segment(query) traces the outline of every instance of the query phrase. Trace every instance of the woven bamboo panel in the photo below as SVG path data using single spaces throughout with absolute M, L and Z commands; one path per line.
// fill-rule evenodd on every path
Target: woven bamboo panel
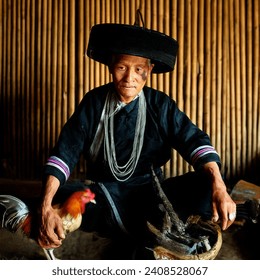
M 40 179 L 42 167 L 58 137 L 60 130 L 86 92 L 95 87 L 110 81 L 110 76 L 106 67 L 90 60 L 85 54 L 91 27 L 98 23 L 115 23 L 134 24 L 136 10 L 140 8 L 147 28 L 152 28 L 178 39 L 179 45 L 177 65 L 172 73 L 153 75 L 147 84 L 163 91 L 176 100 L 178 105 L 198 126 L 209 134 L 223 161 L 223 172 L 227 179 L 236 179 L 246 176 L 251 180 L 259 179 L 260 137 L 259 42 L 259 0 L 145 0 L 141 1 L 117 0 L 38 0 L 0 0 L 0 140 L 1 176 L 29 179 Z M 181 174 L 191 169 L 174 150 L 171 158 L 164 168 L 166 177 Z M 85 166 L 82 160 L 75 170 L 75 176 L 84 174 Z

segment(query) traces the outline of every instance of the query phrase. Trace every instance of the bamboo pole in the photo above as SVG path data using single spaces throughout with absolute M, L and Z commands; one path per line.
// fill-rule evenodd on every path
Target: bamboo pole
M 165 13 L 164 18 L 164 32 L 168 35 L 170 35 L 170 6 L 169 1 L 165 1 L 165 5 L 164 9 Z M 163 88 L 166 93 L 171 96 L 170 87 L 170 77 L 169 73 L 165 73 L 167 74 L 164 74 L 163 84 Z M 166 178 L 170 177 L 171 171 L 171 164 L 169 160 L 165 165 L 164 174 L 165 178 Z
M 158 26 L 158 24 L 156 16 L 157 7 L 157 3 L 153 2 L 152 1 L 151 10 L 151 22 L 150 26 L 151 26 L 150 28 L 154 30 L 157 30 Z M 158 75 L 152 75 L 151 80 L 151 85 L 153 88 L 157 88 L 157 81 Z M 133 10 L 134 12 L 134 7 Z
M 247 65 L 246 64 L 246 10 L 246 2 L 245 0 L 241 0 L 240 18 L 241 34 L 240 46 L 241 62 L 241 71 L 240 75 L 241 85 L 241 124 L 242 128 L 241 137 L 241 158 L 243 162 L 247 162 L 246 157 L 247 159 L 247 107 L 247 103 L 246 74 Z M 240 175 L 244 175 L 245 173 L 245 163 L 241 168 Z
M 171 35 L 175 38 L 177 38 L 177 0 L 173 0 L 172 2 L 171 0 L 171 18 L 170 23 Z M 177 92 L 177 69 L 179 53 L 177 56 L 176 65 L 174 70 L 173 73 L 170 73 L 172 83 L 171 84 L 171 97 L 175 100 L 176 100 Z M 172 156 L 170 161 L 171 171 L 170 176 L 173 176 L 177 174 L 177 164 L 176 166 L 177 158 L 177 153 L 176 151 L 172 151 Z
M 233 0 L 229 0 L 229 35 L 230 33 L 229 40 L 229 46 L 228 44 L 229 50 L 230 61 L 229 65 L 230 77 L 230 83 L 229 81 L 230 87 L 230 119 L 231 119 L 230 123 L 231 123 L 230 127 L 231 131 L 230 135 L 231 141 L 231 150 L 230 157 L 231 163 L 230 170 L 232 175 L 234 174 L 236 167 L 236 138 L 235 140 L 236 132 L 236 125 L 237 121 L 235 115 L 235 73 L 234 66 L 235 62 L 234 53 L 234 21 L 233 4 Z
M 120 16 L 121 18 L 120 13 L 120 0 L 115 0 L 115 11 L 114 9 L 115 17 L 115 23 L 120 23 Z
M 115 17 L 115 1 L 108 1 L 110 4 L 110 22 L 112 23 L 116 23 L 115 20 L 116 20 Z M 132 0 L 131 2 L 133 2 Z
M 229 163 L 228 159 L 229 153 L 227 147 L 227 138 L 228 124 L 227 115 L 228 85 L 228 78 L 227 80 L 228 72 L 228 47 L 227 47 L 229 43 L 228 40 L 228 29 L 226 28 L 228 25 L 228 5 L 227 1 L 223 1 L 224 14 L 223 17 L 223 47 L 222 45 L 223 51 L 223 67 L 222 72 L 223 70 L 222 78 L 223 76 L 222 90 L 223 94 L 222 109 L 222 120 L 223 120 L 221 132 L 222 136 L 222 147 L 221 151 L 223 166 L 230 166 L 228 165 Z
M 51 60 L 50 71 L 51 75 L 50 80 L 50 111 L 51 121 L 49 122 L 50 130 L 50 136 L 48 148 L 52 148 L 55 144 L 56 140 L 57 122 L 57 108 L 61 106 L 61 105 L 62 104 L 58 103 L 58 98 L 59 92 L 57 92 L 58 77 L 57 73 L 58 65 L 58 51 L 59 53 L 58 44 L 58 23 L 59 19 L 58 10 L 58 0 L 53 0 L 52 3 L 53 7 L 52 11 L 51 30 L 51 56 L 50 54 Z
M 164 16 L 165 12 L 166 14 L 164 3 L 164 1 L 162 0 L 160 1 L 159 2 L 159 6 L 158 10 L 155 10 L 154 18 L 155 18 L 157 22 L 157 26 L 156 30 L 163 33 L 164 31 L 164 22 L 163 24 Z M 162 91 L 164 90 L 163 86 L 163 82 L 164 76 L 163 74 L 159 74 L 158 76 L 157 74 L 157 88 L 158 90 Z M 156 13 L 157 11 L 157 15 Z
M 136 1 L 131 1 L 130 10 L 130 24 L 134 24 L 135 18 L 135 14 L 137 9 L 137 5 Z
M 209 107 L 210 129 L 210 135 L 211 141 L 214 147 L 216 147 L 216 139 L 217 131 L 216 133 L 217 119 L 216 111 L 217 109 L 217 103 L 216 82 L 216 76 L 217 54 L 216 56 L 217 50 L 217 0 L 213 0 L 211 6 L 210 16 L 211 18 L 211 38 L 210 42 L 211 46 L 211 59 L 210 57 L 211 65 L 211 72 L 210 93 L 209 91 L 210 98 Z
M 3 16 L 3 29 L 4 27 L 3 34 L 3 49 L 4 53 L 3 62 L 3 77 L 7 77 L 6 78 L 3 83 L 3 88 L 4 108 L 5 108 L 4 113 L 4 117 L 3 121 L 4 127 L 4 134 L 2 135 L 6 135 L 3 142 L 5 148 L 4 157 L 8 157 L 7 156 L 9 152 L 9 125 L 5 125 L 5 123 L 7 124 L 10 119 L 9 117 L 8 119 L 9 105 L 9 91 L 10 83 L 8 83 L 9 76 L 8 75 L 8 67 L 9 69 L 8 62 L 8 50 L 10 47 L 10 32 L 7 31 L 9 26 L 10 26 L 9 21 L 10 21 L 9 10 L 7 7 L 7 3 L 8 2 L 4 1 L 3 6 L 4 15 Z
M 191 111 L 190 113 L 191 107 L 190 101 L 191 99 L 191 95 L 190 91 L 191 85 L 191 33 L 191 3 L 190 1 L 186 1 L 185 6 L 185 11 L 184 24 L 185 28 L 184 37 L 184 50 L 183 55 L 185 76 L 184 85 L 184 110 L 186 114 L 190 117 L 191 115 Z
M 10 5 L 8 5 L 6 1 L 5 4 L 5 22 L 6 30 L 4 38 L 5 38 L 4 42 L 6 42 L 4 46 L 5 46 L 6 55 L 5 56 L 4 66 L 6 78 L 5 87 L 4 87 L 6 94 L 5 113 L 6 119 L 7 121 L 11 119 L 10 117 L 11 113 L 11 101 L 10 103 L 11 96 L 10 91 L 11 93 L 11 71 L 10 67 L 11 53 L 10 54 L 11 46 L 11 32 L 7 32 L 12 29 L 11 28 L 11 10 Z M 11 126 L 11 121 L 10 123 L 6 128 L 5 132 L 6 138 L 5 136 L 4 141 L 9 148 L 4 152 L 6 152 L 5 156 L 9 158 L 11 154 L 10 145 L 10 140 L 11 132 L 10 134 Z M 7 141 L 5 142 L 5 138 Z
M 247 1 L 247 27 L 246 25 L 247 31 L 247 41 L 246 39 L 247 45 L 246 44 L 247 50 L 246 56 L 247 68 L 247 96 L 247 134 L 249 135 L 253 135 L 252 118 L 252 106 L 253 108 L 252 99 L 253 101 L 252 94 L 253 90 L 252 85 L 253 79 L 253 75 L 252 71 L 253 67 L 253 61 L 252 63 L 253 55 L 252 57 L 253 51 L 253 46 L 252 41 L 253 43 L 252 16 L 252 9 L 253 11 L 252 1 Z M 251 164 L 252 154 L 252 137 L 250 137 L 249 139 L 248 137 L 247 148 L 247 165 L 249 168 Z
M 222 123 L 222 117 L 221 119 L 222 112 L 221 108 L 222 100 L 222 79 L 223 81 L 222 72 L 223 65 L 222 60 L 223 60 L 222 47 L 222 41 L 223 35 L 222 31 L 223 27 L 222 21 L 223 23 L 223 15 L 222 13 L 223 9 L 222 0 L 220 0 L 219 2 L 218 0 L 217 11 L 217 62 L 216 64 L 217 68 L 216 89 L 217 98 L 216 103 L 216 119 L 217 123 L 216 128 L 216 146 L 217 152 L 221 152 L 222 141 L 222 137 L 220 131 L 221 131 Z M 224 157 L 222 156 L 224 155 L 220 154 L 221 158 Z
M 240 36 L 241 32 L 239 23 L 240 19 L 239 15 L 240 13 L 240 6 L 235 3 L 234 4 L 234 30 L 233 30 L 235 35 L 234 38 L 235 50 L 234 48 L 235 54 L 235 58 L 234 62 L 235 72 L 234 87 L 235 93 L 234 91 L 235 105 L 235 121 L 236 125 L 235 126 L 236 128 L 234 138 L 234 143 L 235 147 L 234 148 L 234 152 L 236 156 L 236 166 L 234 166 L 234 176 L 238 175 L 241 169 L 241 90 L 240 75 L 241 71 L 240 67 L 241 63 L 240 58 L 241 57 L 240 52 Z
M 195 124 L 196 122 L 197 110 L 197 79 L 198 69 L 197 56 L 198 56 L 197 52 L 197 48 L 198 40 L 197 42 L 198 24 L 198 0 L 195 0 L 191 2 L 191 8 L 192 12 L 191 19 L 191 32 L 192 36 L 191 47 L 191 111 L 190 115 L 191 119 Z
M 256 103 L 258 107 L 254 109 L 256 113 L 256 117 L 255 115 L 257 125 L 256 126 L 255 131 L 255 135 L 253 145 L 257 146 L 256 147 L 255 154 L 256 161 L 257 159 L 257 155 L 259 159 L 260 151 L 260 136 L 259 138 L 260 130 L 260 89 L 259 85 L 260 79 L 258 74 L 260 71 L 260 61 L 260 54 L 259 56 L 260 48 L 260 31 L 259 27 L 260 23 L 260 8 L 259 1 L 254 2 L 254 36 L 255 40 L 254 49 L 254 72 L 253 89 L 253 93 L 255 97 L 254 103 Z M 256 174 L 258 174 L 258 170 L 256 170 Z
M 21 13 L 21 69 L 21 81 L 20 79 L 21 90 L 20 94 L 22 101 L 21 116 L 22 122 L 21 120 L 22 134 L 21 136 L 23 145 L 23 149 L 21 152 L 22 157 L 21 158 L 21 162 L 20 171 L 21 173 L 20 178 L 24 173 L 28 175 L 28 165 L 23 166 L 26 161 L 27 163 L 27 152 L 29 148 L 27 138 L 28 127 L 29 119 L 27 113 L 27 108 L 29 108 L 29 101 L 28 103 L 29 97 L 29 92 L 27 91 L 26 82 L 27 74 L 26 76 L 27 71 L 26 62 L 27 47 L 26 34 L 26 5 L 25 0 L 22 0 L 20 9 Z
M 182 110 L 184 109 L 183 97 L 184 69 L 184 34 L 185 30 L 184 25 L 184 16 L 185 16 L 184 12 L 185 8 L 184 1 L 178 1 L 178 31 L 179 51 L 179 55 L 177 71 L 177 103 L 178 107 Z M 177 173 L 182 175 L 183 171 L 183 161 L 180 155 L 178 153 L 177 160 Z
M 84 93 L 88 92 L 90 88 L 89 84 L 90 62 L 90 58 L 88 58 L 87 53 L 87 49 L 90 31 L 92 26 L 89 24 L 89 20 L 88 20 L 90 16 L 89 12 L 89 8 L 88 3 L 85 3 L 84 10 L 84 31 L 85 47 L 84 66 Z M 102 7 L 105 7 L 105 3 L 103 2 L 106 0 L 102 0 Z M 103 9 L 106 18 L 107 12 L 107 10 Z
M 101 19 L 100 23 L 106 23 L 106 2 L 105 0 L 101 0 L 101 6 L 100 10 L 101 14 Z
M 260 156 L 260 129 L 259 131 L 260 125 L 260 116 L 259 101 L 260 97 L 259 76 L 259 59 L 260 59 L 259 55 L 260 49 L 259 42 L 259 13 L 260 15 L 259 6 L 259 1 L 254 1 L 253 14 L 253 39 L 254 37 L 253 44 L 253 75 L 252 80 L 253 78 L 252 85 L 253 107 L 253 111 L 252 132 L 253 130 L 252 137 L 252 148 L 253 146 L 252 155 L 254 164 L 254 168 L 257 169 L 257 155 Z M 256 171 L 256 175 L 257 173 L 259 171 Z
M 192 107 L 190 101 L 191 103 L 191 39 L 192 35 L 191 30 L 191 3 L 190 1 L 186 1 L 184 9 L 185 14 L 184 19 L 184 34 L 185 34 L 183 38 L 184 39 L 183 44 L 184 49 L 183 54 L 183 60 L 184 64 L 183 64 L 185 76 L 185 78 L 183 81 L 183 99 L 184 97 L 183 104 L 183 108 L 188 117 L 192 116 L 191 115 L 191 109 Z M 183 160 L 182 159 L 183 164 L 183 168 L 182 172 L 185 173 L 189 171 L 188 164 Z
M 95 63 L 93 59 L 90 59 L 89 79 L 90 89 L 93 89 L 94 87 L 95 76 L 94 75 L 94 67 Z M 91 28 L 94 24 L 94 20 L 92 16 L 90 16 L 94 14 L 94 12 L 93 5 L 88 4 L 90 5 L 89 8 L 89 13 L 90 11 L 89 18 L 89 22 Z M 109 11 L 110 13 L 109 12 L 109 17 L 111 17 L 111 11 Z
M 63 103 L 62 110 L 62 125 L 66 122 L 68 114 L 68 94 L 69 88 L 68 81 L 69 77 L 68 70 L 68 66 L 69 62 L 68 53 L 69 31 L 68 33 L 69 25 L 69 4 L 68 0 L 64 0 L 66 1 L 63 1 L 63 40 L 62 44 L 63 46 L 63 54 L 62 81 L 62 99 L 63 97 L 62 105 Z
M 35 160 L 41 163 L 41 156 L 43 155 L 38 154 L 41 148 L 44 147 L 42 141 L 42 131 L 45 131 L 45 127 L 44 120 L 41 119 L 42 111 L 42 106 L 45 102 L 43 97 L 44 93 L 42 86 L 42 84 L 44 88 L 46 82 L 45 79 L 45 59 L 46 53 L 45 55 L 46 46 L 45 42 L 46 30 L 42 27 L 46 21 L 45 15 L 46 13 L 46 2 L 38 1 L 37 20 L 37 27 L 38 25 L 37 34 L 37 62 L 38 60 L 37 67 L 37 83 L 36 106 L 36 136 L 35 134 L 36 141 L 35 150 L 38 156 Z
M 46 111 L 45 128 L 45 132 L 44 136 L 42 133 L 42 136 L 44 140 L 44 148 L 45 152 L 44 154 L 48 153 L 50 149 L 49 143 L 51 142 L 51 120 L 52 116 L 51 111 L 52 93 L 51 82 L 52 77 L 51 76 L 51 65 L 52 47 L 51 49 L 52 43 L 51 37 L 52 31 L 52 0 L 48 0 L 47 3 L 47 12 L 46 19 L 47 17 L 46 28 L 47 28 L 46 33 L 46 69 L 45 67 L 46 75 L 45 98 L 45 105 L 43 108 L 43 115 Z M 42 163 L 42 164 L 46 164 L 43 156 Z
M 63 93 L 62 82 L 62 71 L 63 65 L 62 67 L 63 62 L 62 57 L 63 57 L 63 53 L 64 51 L 62 46 L 63 34 L 63 1 L 59 0 L 57 8 L 58 10 L 57 14 L 58 18 L 57 27 L 57 80 L 56 87 L 57 97 L 56 102 L 57 100 L 56 117 L 56 128 L 54 132 L 54 137 L 56 143 L 57 140 L 61 129 L 62 123 L 61 125 L 62 117 L 62 97 Z
M 205 72 L 204 79 L 205 83 L 203 101 L 203 129 L 206 133 L 210 134 L 210 129 L 211 125 L 210 120 L 210 100 L 211 94 L 210 90 L 211 78 L 211 18 L 210 11 L 211 7 L 210 4 L 210 0 L 205 0 L 205 53 Z
M 197 110 L 198 114 L 197 117 L 197 125 L 201 128 L 203 128 L 203 102 L 204 82 L 203 78 L 204 76 L 204 0 L 199 0 L 199 7 L 198 9 L 200 13 L 198 19 L 199 17 L 198 28 L 198 48 L 199 52 L 198 54 L 199 72 L 198 76 L 197 105 Z
M 151 2 L 149 0 L 145 0 L 144 2 L 143 9 L 144 13 L 143 11 L 144 21 L 147 29 L 148 27 L 150 30 L 151 26 Z
M 129 2 L 131 1 L 125 1 L 124 4 L 124 10 L 126 11 L 125 14 L 125 23 L 127 24 L 131 24 L 130 19 L 130 12 L 129 14 L 130 10 L 130 4 Z
M 76 102 L 78 104 L 81 100 L 83 98 L 84 92 L 84 88 L 83 84 L 84 84 L 83 78 L 84 76 L 84 45 L 84 4 L 83 0 L 79 0 L 78 3 L 77 22 L 77 29 L 76 27 L 77 39 L 78 46 L 77 51 L 77 62 L 76 66 L 77 78 L 77 88 L 78 94 Z
M 99 62 L 95 63 L 95 73 L 94 71 L 95 79 L 94 87 L 97 87 L 101 85 L 102 83 L 101 78 L 102 80 L 101 73 L 101 63 L 97 63 Z M 100 2 L 96 2 L 94 8 L 96 16 L 95 19 L 95 24 L 101 23 L 100 22 L 100 17 L 98 12 L 99 8 L 100 7 L 96 4 Z M 119 9 L 119 3 L 116 3 L 115 16 L 116 14 L 116 22 L 119 22 L 120 15 L 118 11 Z
M 76 18 L 75 9 L 75 2 L 73 1 L 69 1 L 69 29 L 68 27 L 69 37 L 69 66 L 68 73 L 69 77 L 68 88 L 69 88 L 68 103 L 68 116 L 66 117 L 70 117 L 74 111 L 75 107 L 75 56 L 75 47 L 76 49 L 75 42 L 75 16 Z
M 16 21 L 16 27 L 17 32 L 15 45 L 13 45 L 14 49 L 15 56 L 13 56 L 14 62 L 16 65 L 15 74 L 15 78 L 14 83 L 16 84 L 15 99 L 15 108 L 14 112 L 15 118 L 15 126 L 16 134 L 15 145 L 14 149 L 16 154 L 15 158 L 17 162 L 16 166 L 17 170 L 17 173 L 20 178 L 21 174 L 21 164 L 23 156 L 23 150 L 25 149 L 24 144 L 22 137 L 24 124 L 21 122 L 22 118 L 22 105 L 23 100 L 21 97 L 21 72 L 22 56 L 21 52 L 23 47 L 22 43 L 21 24 L 21 1 L 18 1 L 16 5 L 17 6 L 16 15 L 17 20 Z
M 26 176 L 30 176 L 30 170 L 28 162 L 29 162 L 29 152 L 28 152 L 31 148 L 30 125 L 30 34 L 29 30 L 30 26 L 30 7 L 29 9 L 30 1 L 22 1 L 22 17 L 23 21 L 22 28 L 22 36 L 24 41 L 23 60 L 22 67 L 24 75 L 22 79 L 23 81 L 22 91 L 24 95 L 24 103 L 23 114 L 24 114 L 23 118 L 25 121 L 23 140 L 25 144 L 23 163 L 28 163 L 24 167 L 23 174 L 25 172 Z
M 30 60 L 30 72 L 29 76 L 30 84 L 30 109 L 29 107 L 30 121 L 29 129 L 30 133 L 29 136 L 31 140 L 31 146 L 30 144 L 31 149 L 29 152 L 30 154 L 28 163 L 35 163 L 35 157 L 36 146 L 35 135 L 37 128 L 35 128 L 35 123 L 37 123 L 37 119 L 36 99 L 35 95 L 37 94 L 37 73 L 36 75 L 37 68 L 34 63 L 36 55 L 35 53 L 37 37 L 36 34 L 36 8 L 33 0 L 32 3 L 28 3 L 28 10 L 30 10 L 30 20 L 28 20 L 27 28 L 27 32 L 29 32 L 30 36 L 30 44 L 28 45 L 30 49 L 30 54 L 29 52 Z M 35 170 L 35 164 L 31 164 L 28 169 L 31 170 L 30 175 L 31 178 L 36 178 L 35 174 L 37 174 Z
M 17 73 L 16 54 L 17 32 L 17 2 L 15 2 L 13 6 L 10 7 L 11 11 L 11 18 L 12 24 L 10 29 L 12 35 L 10 53 L 11 53 L 10 62 L 11 67 L 10 72 L 11 81 L 13 81 L 11 84 L 11 93 L 10 91 L 11 99 L 11 118 L 12 122 L 11 127 L 11 135 L 10 133 L 11 144 L 13 148 L 12 151 L 12 158 L 14 167 L 16 171 L 17 172 L 18 172 L 17 167 L 18 169 L 17 152 L 17 147 L 18 143 L 17 139 L 18 135 L 17 131 L 16 122 L 17 118 L 16 113 L 16 108 L 17 104 L 16 99 L 17 86 L 16 77 Z

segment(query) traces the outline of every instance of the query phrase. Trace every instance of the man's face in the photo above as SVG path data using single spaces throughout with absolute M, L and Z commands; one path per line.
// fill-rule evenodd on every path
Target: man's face
M 144 86 L 153 68 L 153 64 L 150 64 L 150 60 L 146 58 L 129 55 L 121 54 L 123 55 L 113 55 L 112 62 L 109 69 L 112 75 L 114 84 L 121 101 L 128 103 L 132 101 L 135 96 L 139 93 Z

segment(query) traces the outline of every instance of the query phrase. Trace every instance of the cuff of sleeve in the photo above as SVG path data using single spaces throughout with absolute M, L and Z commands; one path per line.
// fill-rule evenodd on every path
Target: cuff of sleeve
M 193 166 L 196 171 L 200 171 L 202 169 L 203 165 L 209 162 L 216 162 L 218 165 L 220 170 L 221 168 L 221 161 L 218 155 L 219 154 L 208 154 L 210 155 L 206 155 L 202 157 L 198 160 L 194 166 Z
M 62 172 L 58 169 L 54 167 L 50 166 L 45 165 L 47 166 L 44 167 L 43 174 L 43 181 L 48 175 L 52 175 L 54 176 L 60 181 L 60 185 L 64 185 L 66 181 L 66 178 L 63 172 Z

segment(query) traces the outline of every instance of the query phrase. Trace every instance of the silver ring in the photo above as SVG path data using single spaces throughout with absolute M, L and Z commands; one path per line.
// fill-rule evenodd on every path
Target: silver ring
M 236 212 L 232 212 L 234 213 L 229 213 L 228 216 L 229 220 L 231 221 L 235 219 L 236 217 Z

